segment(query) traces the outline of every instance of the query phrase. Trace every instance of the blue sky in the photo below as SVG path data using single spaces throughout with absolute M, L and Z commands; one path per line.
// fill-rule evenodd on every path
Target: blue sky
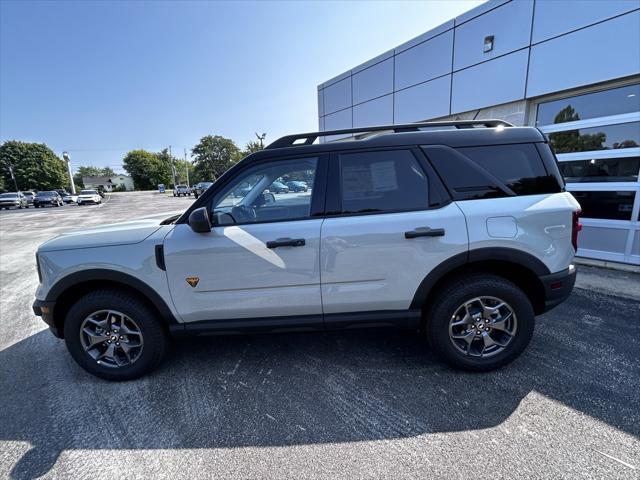
M 125 152 L 138 147 L 156 151 L 171 145 L 174 153 L 181 155 L 206 134 L 219 134 L 233 139 L 240 147 L 253 138 L 255 131 L 268 133 L 267 142 L 283 134 L 317 130 L 316 85 L 478 5 L 482 1 L 308 2 L 153 2 L 149 1 L 75 2 L 51 1 L 40 2 L 0 0 L 0 141 L 14 139 L 46 143 L 60 155 L 64 149 L 71 153 L 73 165 L 108 165 L 118 170 Z

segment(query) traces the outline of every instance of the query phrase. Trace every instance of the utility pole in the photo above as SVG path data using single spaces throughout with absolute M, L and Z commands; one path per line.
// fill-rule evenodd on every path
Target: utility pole
M 173 160 L 171 146 L 171 144 L 168 149 L 169 151 L 169 159 L 172 172 L 173 180 L 173 188 L 175 188 L 177 183 L 176 182 L 176 173 L 175 166 Z
M 14 183 L 16 193 L 17 192 L 19 191 L 18 188 L 16 179 L 13 171 L 13 167 L 12 164 L 10 164 L 8 165 L 11 177 Z
M 263 141 L 266 137 L 266 133 L 262 133 L 262 135 L 260 135 L 256 132 L 254 132 L 260 143 L 260 148 L 263 149 L 264 149 Z
M 187 159 L 187 155 L 186 148 L 184 150 L 185 167 L 186 175 L 186 182 L 188 187 L 190 186 L 189 175 L 189 171 Z

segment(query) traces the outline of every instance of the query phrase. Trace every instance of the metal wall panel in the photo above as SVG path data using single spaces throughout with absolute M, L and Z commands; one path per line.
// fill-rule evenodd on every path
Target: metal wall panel
M 543 43 L 533 46 L 531 52 L 527 93 L 527 97 L 531 97 L 636 74 L 640 72 L 640 11 L 636 11 Z
M 353 128 L 358 127 L 380 125 L 389 124 L 393 123 L 393 95 L 389 93 L 389 95 L 357 105 L 353 107 Z
M 397 90 L 417 84 L 451 72 L 451 63 L 453 48 L 453 30 L 444 33 L 405 51 L 396 55 L 395 64 L 395 89 Z
M 325 130 L 332 130 L 350 128 L 352 127 L 352 109 L 351 108 L 334 113 L 325 116 Z
M 351 92 L 351 78 L 350 76 L 324 88 L 324 109 L 326 115 L 351 106 L 352 99 Z
M 451 114 L 509 102 L 524 98 L 528 50 L 525 49 L 466 69 L 453 74 L 453 82 L 451 96 Z
M 320 117 L 324 115 L 324 90 L 319 88 L 318 93 L 318 114 Z
M 529 45 L 533 6 L 533 1 L 512 1 L 471 20 L 455 28 L 454 71 L 494 58 L 525 47 Z M 494 36 L 494 46 L 492 50 L 486 53 L 483 52 L 484 38 L 490 35 Z
M 594 227 L 585 225 L 579 235 L 579 246 L 581 249 L 615 253 L 624 255 L 627 241 L 628 230 L 624 229 L 619 229 L 607 227 Z
M 447 75 L 409 88 L 395 93 L 394 109 L 394 123 L 403 123 L 412 122 L 449 115 L 449 108 L 451 80 L 451 75 Z
M 600 1 L 566 0 L 544 1 L 537 0 L 535 8 L 533 27 L 532 43 L 536 43 L 592 24 L 630 11 L 640 7 L 640 3 L 636 0 L 614 0 Z
M 359 72 L 353 75 L 353 102 L 356 104 L 393 92 L 393 58 L 390 58 Z

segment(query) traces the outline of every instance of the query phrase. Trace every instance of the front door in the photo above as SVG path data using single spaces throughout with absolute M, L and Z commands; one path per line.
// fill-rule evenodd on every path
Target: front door
M 216 223 L 210 233 L 196 233 L 186 224 L 179 224 L 166 236 L 164 246 L 166 270 L 174 305 L 185 323 L 209 320 L 220 321 L 237 319 L 256 326 L 279 322 L 286 328 L 287 317 L 291 317 L 291 323 L 320 326 L 322 322 L 319 263 L 321 219 L 312 218 L 316 196 L 325 194 L 315 189 L 320 177 L 317 173 L 322 157 L 271 160 L 250 166 L 240 172 L 215 193 L 209 206 L 212 218 Z M 302 182 L 307 188 L 288 189 L 287 183 Z

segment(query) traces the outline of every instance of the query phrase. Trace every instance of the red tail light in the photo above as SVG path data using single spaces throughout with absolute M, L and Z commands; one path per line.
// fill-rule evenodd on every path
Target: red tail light
M 581 213 L 579 209 L 573 212 L 572 221 L 572 242 L 575 252 L 578 248 L 578 234 L 582 229 L 582 224 L 578 221 Z

